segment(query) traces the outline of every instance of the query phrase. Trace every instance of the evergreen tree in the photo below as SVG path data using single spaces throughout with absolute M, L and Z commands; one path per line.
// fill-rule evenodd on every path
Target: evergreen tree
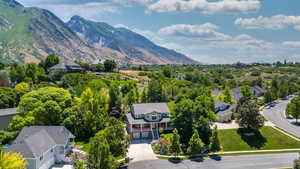
M 212 135 L 210 146 L 209 144 L 209 150 L 212 152 L 218 152 L 222 150 L 222 149 L 218 135 L 217 129 L 216 127 L 213 133 L 213 137 Z
M 170 152 L 175 154 L 176 158 L 182 151 L 180 141 L 180 137 L 178 133 L 177 129 L 174 129 L 173 131 L 173 135 L 171 139 Z
M 147 89 L 145 88 L 142 93 L 141 98 L 141 103 L 147 103 L 148 99 L 147 98 Z
M 270 90 L 268 90 L 265 94 L 264 98 L 264 102 L 267 103 L 269 103 L 275 100 L 275 97 L 272 91 Z
M 163 100 L 163 91 L 161 83 L 157 80 L 152 80 L 149 82 L 148 91 L 148 102 L 162 102 Z
M 202 151 L 204 144 L 200 138 L 197 130 L 194 130 L 194 133 L 189 142 L 189 146 L 187 151 L 188 151 L 189 154 L 198 154 L 202 153 Z

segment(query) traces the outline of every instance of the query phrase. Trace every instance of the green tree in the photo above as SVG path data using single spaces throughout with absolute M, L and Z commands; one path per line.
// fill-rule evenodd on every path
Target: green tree
M 147 94 L 147 90 L 145 87 L 142 92 L 141 99 L 142 104 L 143 103 L 147 103 L 148 101 Z
M 224 94 L 225 98 L 224 96 L 224 102 L 231 104 L 233 103 L 232 98 L 232 96 L 231 91 L 229 87 L 225 87 Z
M 270 103 L 275 100 L 275 97 L 272 91 L 271 90 L 267 90 L 267 91 L 264 96 L 264 102 L 266 103 Z
M 162 102 L 163 100 L 163 89 L 161 83 L 157 80 L 151 80 L 149 83 L 148 90 L 147 99 L 148 97 L 148 102 Z
M 243 99 L 239 101 L 239 102 L 236 109 L 236 117 L 237 121 L 240 126 L 240 127 L 250 129 L 257 130 L 262 127 L 264 126 L 264 118 L 259 112 L 259 108 L 257 104 L 248 100 L 243 100 Z
M 218 135 L 218 132 L 216 127 L 213 133 L 213 135 L 211 139 L 211 144 L 210 142 L 209 148 L 210 152 L 218 152 L 222 150 L 222 149 Z
M 5 66 L 4 62 L 0 61 L 0 70 L 4 69 L 5 67 Z
M 252 92 L 250 87 L 246 85 L 246 86 L 241 87 L 241 92 L 244 97 L 248 100 L 251 100 L 253 97 Z
M 88 158 L 88 168 L 91 169 L 112 169 L 116 168 L 115 163 L 116 163 L 112 155 L 111 156 L 110 148 L 108 142 L 104 136 L 100 134 L 97 134 L 96 136 L 90 139 L 90 146 Z
M 12 82 L 20 83 L 24 81 L 25 81 L 26 75 L 26 70 L 25 65 L 20 64 L 15 67 L 12 67 L 11 70 L 10 75 Z
M 212 124 L 216 119 L 216 118 L 213 111 L 212 112 L 213 106 L 213 99 L 207 96 L 199 96 L 194 101 L 190 99 L 183 99 L 179 102 L 175 104 L 174 108 L 171 115 L 171 122 L 173 126 L 173 127 L 177 128 L 180 135 L 183 143 L 187 144 L 189 140 L 193 134 L 193 130 L 196 129 L 200 134 L 201 132 L 201 139 L 202 139 L 204 143 L 208 144 L 209 143 L 209 139 L 211 135 L 211 131 L 210 127 Z
M 176 158 L 182 151 L 180 141 L 180 134 L 179 136 L 178 132 L 176 128 L 173 130 L 173 134 L 171 139 L 170 152 L 175 154 Z
M 127 150 L 129 146 L 129 137 L 127 137 L 125 132 L 124 129 L 124 124 L 120 121 L 114 118 L 111 118 L 109 123 L 110 123 L 108 127 L 98 133 L 104 136 L 108 142 L 110 149 L 110 151 L 114 157 L 117 157 L 126 155 Z
M 106 60 L 104 63 L 104 68 L 105 72 L 113 72 L 116 67 L 117 69 L 117 63 L 113 60 Z
M 44 62 L 44 68 L 47 69 L 52 67 L 60 62 L 60 58 L 57 56 L 53 54 L 49 54 L 51 55 L 48 55 Z
M 189 142 L 189 146 L 187 151 L 188 151 L 189 154 L 198 154 L 202 153 L 202 152 L 204 145 L 204 144 L 200 138 L 197 130 L 194 130 L 194 133 Z
M 26 169 L 26 166 L 27 164 L 25 160 L 22 155 L 18 153 L 14 153 L 0 152 L 0 169 Z
M 17 105 L 18 101 L 17 91 L 15 89 L 6 87 L 0 87 L 0 109 L 11 108 L 15 107 Z
M 299 158 L 295 160 L 294 159 L 293 169 L 300 169 L 300 158 Z
M 40 125 L 60 125 L 60 124 L 62 121 L 62 110 L 60 106 L 59 106 L 57 102 L 50 100 L 48 101 L 42 104 L 42 105 L 32 112 L 34 112 L 36 114 L 34 115 L 35 119 L 35 124 Z
M 292 117 L 296 119 L 296 123 L 298 123 L 298 120 L 300 116 L 300 98 L 298 97 L 299 98 L 295 98 L 291 101 L 292 102 L 288 104 L 287 110 L 287 114 L 291 115 Z
M 165 77 L 171 78 L 172 74 L 172 70 L 170 66 L 165 66 L 167 67 L 164 67 L 162 71 Z

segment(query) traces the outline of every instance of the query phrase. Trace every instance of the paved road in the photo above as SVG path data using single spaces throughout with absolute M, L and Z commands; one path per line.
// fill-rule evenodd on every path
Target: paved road
M 274 107 L 267 109 L 269 108 L 264 109 L 263 111 L 263 115 L 270 121 L 278 127 L 298 137 L 300 137 L 300 126 L 295 126 L 297 125 L 292 124 L 285 118 L 284 113 L 286 109 L 287 105 L 291 100 L 290 98 L 289 100 L 277 101 L 277 103 Z
M 206 159 L 195 161 L 188 160 L 179 162 L 172 162 L 168 160 L 164 160 L 162 159 L 156 160 L 142 161 L 131 163 L 128 168 L 131 169 L 268 169 L 291 168 L 293 165 L 293 160 L 298 157 L 298 153 L 290 153 L 286 154 L 282 154 L 260 155 L 254 155 L 232 156 L 225 156 L 214 159 Z

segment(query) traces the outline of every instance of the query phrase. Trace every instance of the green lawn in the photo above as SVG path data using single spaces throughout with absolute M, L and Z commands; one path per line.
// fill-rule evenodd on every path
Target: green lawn
M 300 142 L 297 141 L 276 130 L 271 127 L 263 127 L 263 128 L 259 130 L 261 131 L 254 134 L 256 135 L 251 136 L 247 136 L 244 131 L 240 129 L 220 130 L 218 132 L 221 144 L 223 148 L 223 151 L 234 151 L 259 150 L 280 149 L 289 149 L 300 148 Z
M 86 142 L 76 142 L 75 145 L 78 146 L 84 146 L 79 150 L 85 151 L 83 152 L 88 152 L 89 150 L 89 146 L 90 144 Z

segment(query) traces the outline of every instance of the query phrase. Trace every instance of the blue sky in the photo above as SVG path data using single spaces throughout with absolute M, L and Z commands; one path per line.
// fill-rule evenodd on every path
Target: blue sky
M 79 15 L 91 20 L 105 22 L 118 27 L 126 27 L 147 37 L 159 45 L 173 49 L 183 53 L 192 58 L 204 63 L 232 63 L 240 61 L 245 62 L 272 62 L 286 59 L 290 61 L 300 61 L 300 0 L 188 0 L 19 0 L 26 6 L 35 6 L 48 9 L 53 12 L 65 21 L 74 15 Z

